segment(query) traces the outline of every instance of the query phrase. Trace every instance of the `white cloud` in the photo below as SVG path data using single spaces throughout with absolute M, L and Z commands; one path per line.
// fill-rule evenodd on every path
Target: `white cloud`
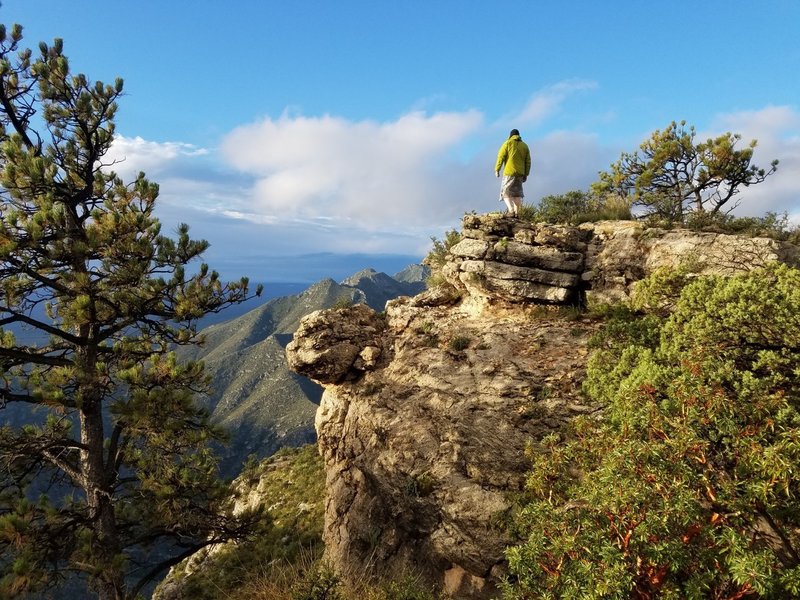
M 581 91 L 597 89 L 597 83 L 589 80 L 574 79 L 565 81 L 543 88 L 532 95 L 524 106 L 518 113 L 505 117 L 502 122 L 515 122 L 517 128 L 538 126 L 558 112 L 565 101 L 571 96 Z
M 501 209 L 493 169 L 497 148 L 504 138 L 497 134 L 501 121 L 487 125 L 484 114 L 476 110 L 430 114 L 417 109 L 391 121 L 354 121 L 331 115 L 306 116 L 285 112 L 282 116 L 240 126 L 224 138 L 219 151 L 226 164 L 252 179 L 248 205 L 240 214 L 283 220 L 331 218 L 336 222 L 368 231 L 434 229 L 440 235 L 444 227 L 453 227 L 464 212 Z M 555 193 L 584 186 L 608 163 L 594 136 L 564 132 L 539 140 L 526 137 L 534 150 L 535 169 L 530 184 L 532 202 L 542 193 Z M 523 108 L 502 121 L 523 128 L 545 123 L 574 94 L 597 87 L 595 81 L 567 80 L 544 88 L 531 96 Z
M 308 217 L 325 216 L 340 219 L 349 219 L 372 228 L 394 222 L 412 225 L 452 216 L 454 207 L 449 196 L 437 196 L 435 191 L 444 188 L 436 181 L 451 178 L 459 163 L 450 154 L 466 139 L 477 132 L 483 121 L 481 113 L 474 111 L 428 114 L 421 112 L 409 113 L 391 122 L 351 121 L 333 116 L 311 117 L 284 115 L 277 119 L 270 118 L 234 129 L 223 141 L 220 152 L 229 165 L 253 177 L 252 204 L 254 212 L 285 217 Z
M 585 190 L 597 177 L 598 171 L 606 169 L 619 153 L 616 149 L 612 149 L 602 146 L 595 134 L 566 131 L 555 131 L 536 141 L 532 146 L 533 163 L 531 176 L 526 187 L 527 200 L 531 203 L 545 195 L 560 194 L 573 190 Z
M 178 142 L 157 142 L 145 140 L 138 136 L 130 138 L 120 135 L 116 135 L 112 146 L 102 160 L 125 181 L 132 180 L 141 170 L 150 175 L 166 172 L 178 160 L 187 157 L 195 157 L 208 155 L 209 151 L 190 144 Z

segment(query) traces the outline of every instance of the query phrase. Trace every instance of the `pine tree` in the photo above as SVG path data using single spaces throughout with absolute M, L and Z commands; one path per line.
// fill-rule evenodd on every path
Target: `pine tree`
M 742 135 L 729 132 L 702 142 L 695 142 L 696 133 L 694 127 L 686 128 L 686 121 L 673 122 L 663 130 L 657 130 L 632 153 L 623 153 L 618 161 L 611 166 L 609 171 L 599 173 L 599 179 L 592 187 L 592 192 L 602 198 L 610 196 L 627 199 L 632 206 L 641 208 L 646 215 L 653 215 L 671 222 L 682 222 L 690 215 L 705 215 L 712 217 L 721 212 L 730 212 L 737 204 L 734 199 L 742 189 L 762 182 L 776 171 L 779 160 L 772 160 L 769 170 L 751 164 L 757 141 L 753 140 L 744 148 L 736 148 Z
M 212 444 L 223 438 L 194 400 L 208 386 L 201 363 L 178 361 L 174 348 L 199 342 L 197 319 L 248 298 L 248 280 L 225 284 L 204 264 L 191 271 L 186 269 L 209 245 L 189 238 L 187 225 L 180 225 L 176 239 L 161 235 L 154 208 L 159 188 L 142 174 L 125 185 L 105 158 L 114 138 L 114 119 L 124 83 L 119 78 L 111 86 L 72 74 L 60 39 L 39 46 L 38 56 L 21 46 L 22 28 L 15 24 L 10 31 L 0 25 L 0 373 L 0 405 L 6 414 L 25 415 L 25 425 L 0 427 L 0 597 L 12 596 L 78 573 L 101 599 L 132 598 L 160 572 L 203 546 L 243 534 L 254 516 L 228 517 L 229 488 L 218 480 Z M 23 343 L 21 333 L 38 334 L 39 342 Z

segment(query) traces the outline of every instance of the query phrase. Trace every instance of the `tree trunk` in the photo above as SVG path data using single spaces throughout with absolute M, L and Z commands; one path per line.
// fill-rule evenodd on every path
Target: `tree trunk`
M 103 411 L 103 393 L 96 375 L 97 356 L 90 347 L 78 350 L 77 366 L 82 371 L 79 381 L 81 443 L 83 447 L 81 451 L 82 485 L 85 492 L 89 518 L 93 532 L 91 547 L 91 584 L 101 600 L 125 600 L 125 583 L 120 559 L 120 547 L 114 510 L 113 494 L 114 476 L 107 469 L 114 469 L 113 465 L 106 466 L 105 461 Z
M 104 431 L 102 417 L 101 403 L 97 398 L 84 403 L 80 416 L 81 424 L 81 442 L 86 446 L 81 455 L 82 468 L 87 505 L 94 535 L 92 543 L 92 565 L 96 570 L 92 585 L 101 600 L 123 600 L 125 596 L 124 578 L 117 558 L 120 552 L 112 494 L 104 464 Z

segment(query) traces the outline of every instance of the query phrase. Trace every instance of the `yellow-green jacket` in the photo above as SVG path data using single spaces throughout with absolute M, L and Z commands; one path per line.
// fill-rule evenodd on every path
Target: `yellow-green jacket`
M 526 143 L 522 141 L 520 135 L 515 135 L 504 142 L 499 151 L 495 168 L 495 172 L 499 172 L 505 162 L 505 167 L 502 174 L 506 176 L 514 175 L 527 177 L 530 173 L 531 167 L 531 161 L 530 150 Z

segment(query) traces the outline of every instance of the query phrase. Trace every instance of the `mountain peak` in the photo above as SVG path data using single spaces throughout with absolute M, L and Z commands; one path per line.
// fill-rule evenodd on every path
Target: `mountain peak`
M 378 276 L 388 277 L 389 276 L 378 272 L 372 268 L 365 268 L 345 279 L 341 281 L 341 285 L 357 286 L 362 279 L 372 279 Z

